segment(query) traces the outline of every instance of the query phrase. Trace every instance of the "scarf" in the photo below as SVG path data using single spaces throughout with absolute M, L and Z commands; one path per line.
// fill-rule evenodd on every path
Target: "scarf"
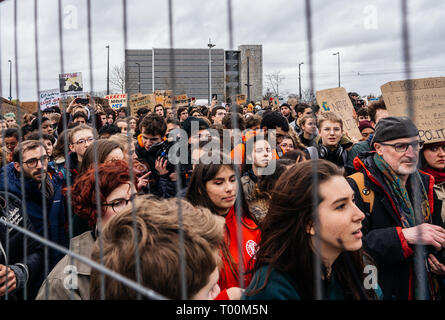
M 428 166 L 427 166 L 422 170 L 425 171 L 427 173 L 432 175 L 435 179 L 435 185 L 438 185 L 443 183 L 444 181 L 445 183 L 445 172 L 436 170 Z
M 403 228 L 409 228 L 425 222 L 430 224 L 431 220 L 431 216 L 429 202 L 425 187 L 420 177 L 418 170 L 410 176 L 410 185 L 412 186 L 411 190 L 418 190 L 421 192 L 413 192 L 413 197 L 418 198 L 414 202 L 417 208 L 414 208 L 408 193 L 406 186 L 404 186 L 400 178 L 384 159 L 379 155 L 376 152 L 374 156 L 374 161 L 378 169 L 382 172 L 384 179 L 390 190 L 392 197 L 398 208 L 402 222 Z M 416 213 L 422 212 L 422 216 L 416 222 Z
M 424 185 L 422 181 L 418 169 L 414 174 L 410 175 L 409 184 L 416 208 L 413 208 L 407 189 L 403 184 L 400 178 L 382 157 L 375 153 L 374 157 L 374 161 L 384 177 L 385 182 L 389 187 L 393 199 L 398 207 L 402 223 L 403 228 L 408 228 L 413 227 L 422 223 L 431 223 L 431 213 L 427 193 Z M 414 276 L 416 280 L 414 284 L 415 292 L 420 291 L 421 284 L 425 291 L 425 299 L 438 299 L 438 283 L 436 277 L 428 272 L 426 264 L 422 264 L 423 271 L 415 272 Z M 416 220 L 416 213 L 419 218 Z M 427 254 L 426 249 L 423 254 Z M 426 260 L 426 256 L 423 258 Z

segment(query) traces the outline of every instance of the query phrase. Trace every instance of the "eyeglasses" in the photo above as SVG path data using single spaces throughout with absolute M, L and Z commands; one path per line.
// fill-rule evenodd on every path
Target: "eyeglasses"
M 33 158 L 26 161 L 23 161 L 23 163 L 27 165 L 27 166 L 31 168 L 35 168 L 36 167 L 38 162 L 40 161 L 42 164 L 42 165 L 48 161 L 49 159 L 49 157 L 47 156 L 43 156 L 39 159 L 40 158 Z
M 422 148 L 424 144 L 424 141 L 415 141 L 411 143 L 402 143 L 390 144 L 382 143 L 380 142 L 381 145 L 390 146 L 394 148 L 396 152 L 406 152 L 409 146 L 413 146 L 411 147 L 415 150 L 423 149 Z
M 91 143 L 95 140 L 93 139 L 95 138 L 91 137 L 86 139 L 81 139 L 74 143 L 78 145 L 82 145 L 86 143 L 87 142 Z
M 130 201 L 132 201 L 135 197 L 136 196 L 132 196 L 128 199 L 122 199 L 124 198 L 119 199 L 116 199 L 112 201 L 114 202 L 108 203 L 104 203 L 101 205 L 106 206 L 111 206 L 112 210 L 116 213 L 119 213 L 122 209 L 126 207 Z

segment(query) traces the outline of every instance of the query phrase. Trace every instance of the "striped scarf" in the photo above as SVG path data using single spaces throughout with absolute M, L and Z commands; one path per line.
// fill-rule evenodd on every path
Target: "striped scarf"
M 389 187 L 392 197 L 398 208 L 402 222 L 403 228 L 410 228 L 422 223 L 431 223 L 431 214 L 429 202 L 426 190 L 418 171 L 411 175 L 410 180 L 413 192 L 413 197 L 418 197 L 418 201 L 414 201 L 418 209 L 415 210 L 411 201 L 406 187 L 402 182 L 400 178 L 397 174 L 381 156 L 375 153 L 374 157 L 374 161 L 378 168 L 383 174 L 385 182 Z M 416 212 L 422 212 L 420 219 L 416 219 Z M 420 188 L 420 192 L 416 193 L 416 192 L 414 192 Z

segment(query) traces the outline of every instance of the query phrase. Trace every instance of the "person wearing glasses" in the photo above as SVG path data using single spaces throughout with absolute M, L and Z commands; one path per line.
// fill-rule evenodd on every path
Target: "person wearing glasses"
M 82 234 L 71 239 L 70 248 L 75 254 L 90 258 L 94 243 L 100 232 L 114 214 L 121 213 L 132 206 L 131 201 L 136 193 L 136 189 L 130 178 L 130 170 L 127 163 L 121 159 L 107 163 L 99 164 L 97 170 L 100 195 L 99 193 L 100 204 L 97 203 L 95 191 L 96 185 L 96 172 L 94 167 L 80 176 L 71 188 L 73 212 L 89 222 L 90 229 Z M 53 269 L 40 287 L 36 300 L 88 300 L 90 296 L 90 281 L 91 267 L 81 263 L 81 262 L 66 255 Z M 67 269 L 76 279 L 76 283 L 67 284 Z
M 64 176 L 67 177 L 66 173 L 69 171 L 72 183 L 73 183 L 78 174 L 85 152 L 90 144 L 92 144 L 94 140 L 94 133 L 95 129 L 87 125 L 79 125 L 69 130 L 68 136 L 68 144 L 70 152 L 69 153 L 64 166 Z
M 26 213 L 37 234 L 41 236 L 45 236 L 51 241 L 61 246 L 68 247 L 68 235 L 65 229 L 66 218 L 65 215 L 64 197 L 62 193 L 63 179 L 62 175 L 53 171 L 48 165 L 49 159 L 45 145 L 39 141 L 34 140 L 22 141 L 13 152 L 13 162 L 3 167 L 0 173 L 0 191 L 6 191 L 12 193 L 23 201 L 26 205 Z M 49 268 L 51 268 L 64 256 L 58 251 L 49 248 Z M 47 220 L 47 226 L 45 227 L 44 220 L 45 216 Z M 24 188 L 22 189 L 22 175 Z
M 407 117 L 387 117 L 378 121 L 371 143 L 373 151 L 359 155 L 354 162 L 357 173 L 348 177 L 348 181 L 355 192 L 356 205 L 367 215 L 363 222 L 364 248 L 376 262 L 378 273 L 378 282 L 383 292 L 384 299 L 439 299 L 437 288 L 439 283 L 436 276 L 445 266 L 438 262 L 433 266 L 430 261 L 433 253 L 442 249 L 445 244 L 445 235 L 439 207 L 434 204 L 433 179 L 431 175 L 419 171 L 417 167 L 420 153 L 424 142 L 419 139 L 419 132 L 412 120 Z M 421 249 L 425 252 L 421 253 L 415 249 Z

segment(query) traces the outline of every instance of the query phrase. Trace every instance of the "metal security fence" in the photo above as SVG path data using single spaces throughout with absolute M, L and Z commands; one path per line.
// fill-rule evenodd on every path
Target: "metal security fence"
M 32 240 L 41 243 L 44 247 L 44 271 L 45 278 L 49 273 L 49 263 L 51 251 L 53 250 L 70 257 L 71 261 L 75 259 L 101 272 L 101 299 L 105 298 L 105 275 L 118 281 L 138 292 L 139 298 L 160 299 L 166 299 L 161 295 L 141 285 L 141 258 L 137 247 L 135 256 L 136 266 L 135 281 L 127 278 L 103 266 L 103 256 L 99 264 L 87 257 L 81 256 L 68 249 L 49 240 L 48 219 L 50 209 L 45 201 L 46 185 L 42 179 L 43 227 L 43 237 L 28 229 L 29 225 L 25 223 L 23 228 L 12 221 L 0 220 L 0 224 L 23 235 L 23 259 L 26 266 L 28 243 Z M 305 27 L 309 73 L 310 91 L 314 90 L 313 14 L 312 6 L 315 1 L 304 0 Z M 19 64 L 21 51 L 18 45 L 18 0 L 10 0 L 14 5 L 14 59 L 15 63 L 14 68 L 17 103 L 18 123 L 22 127 L 23 111 L 20 100 L 21 79 L 19 79 Z M 175 167 L 177 179 L 178 217 L 180 228 L 179 236 L 180 240 L 180 258 L 181 278 L 177 280 L 181 290 L 182 299 L 188 299 L 186 286 L 182 220 L 182 210 L 178 195 L 182 185 L 180 164 Z M 409 26 L 407 18 L 408 1 L 400 0 L 400 14 L 402 18 L 402 49 L 406 75 L 406 80 L 411 78 L 411 60 L 409 36 Z M 182 27 L 173 23 L 173 15 L 175 8 L 172 0 L 168 0 L 168 33 L 171 57 L 170 62 L 172 97 L 176 96 L 174 52 L 175 45 L 174 38 L 176 28 Z M 94 93 L 93 71 L 94 73 L 93 57 L 93 18 L 91 6 L 91 0 L 86 0 L 87 16 L 87 41 L 90 90 Z M 65 47 L 63 22 L 63 0 L 57 0 L 58 13 L 57 40 L 60 62 L 59 70 L 61 75 L 66 72 Z M 41 58 L 39 50 L 39 22 L 38 18 L 39 4 L 34 0 L 34 19 L 33 23 L 34 43 L 35 58 L 37 97 L 41 89 L 40 72 Z M 233 25 L 234 10 L 232 0 L 226 0 L 227 36 L 229 40 L 229 50 L 233 50 L 236 32 Z M 69 239 L 73 238 L 73 224 L 72 197 L 70 189 L 72 183 L 69 173 L 66 178 L 67 192 L 66 196 L 68 215 L 68 227 Z M 124 54 L 128 46 L 128 4 L 126 0 L 122 0 L 123 46 Z M 320 277 L 321 263 L 320 258 L 316 255 L 315 265 L 318 270 L 315 274 L 316 299 L 321 300 L 325 297 Z M 26 201 L 28 195 L 24 180 L 24 173 L 20 170 L 21 206 L 24 220 L 28 220 Z M 416 245 L 416 275 L 420 278 L 424 278 L 423 257 L 425 248 Z M 97 211 L 101 213 L 101 204 L 99 188 L 98 163 L 98 154 L 95 148 L 94 155 L 95 180 Z M 69 148 L 67 126 L 67 113 L 63 111 L 64 153 L 68 160 Z M 9 232 L 6 232 L 4 247 L 2 251 L 8 266 L 9 246 Z M 238 228 L 239 256 L 242 257 L 242 237 L 241 228 Z M 132 198 L 132 209 L 134 220 L 134 233 L 137 241 L 135 204 Z M 313 162 L 313 170 L 314 184 L 318 186 L 317 175 L 317 164 Z M 241 209 L 239 201 L 236 209 L 237 215 L 237 224 L 241 224 Z M 423 299 L 427 296 L 425 287 L 418 291 L 417 299 Z M 314 188 L 313 203 L 319 203 L 319 194 L 317 188 Z M 3 58 L 2 50 L 7 44 L 0 38 L 0 62 Z M 4 208 L 10 209 L 10 200 L 6 192 Z M 412 99 L 409 99 L 410 118 L 414 116 Z M 38 122 L 42 124 L 42 111 L 38 107 Z M 97 241 L 103 254 L 103 244 L 100 234 Z M 232 117 L 232 128 L 237 129 L 236 117 Z M 1 73 L 6 71 L 0 69 L 0 93 L 5 84 L 1 82 Z M 239 274 L 243 274 L 243 264 L 240 258 L 239 269 Z M 134 164 L 129 150 L 129 165 L 132 169 Z M 316 208 L 313 213 L 314 221 L 318 221 L 318 213 Z M 239 286 L 245 288 L 243 277 L 239 277 L 240 281 Z M 21 130 L 19 130 L 19 143 L 24 140 Z M 92 122 L 96 123 L 96 113 L 92 112 Z M 235 172 L 239 182 L 240 172 L 237 166 Z M 102 225 L 101 216 L 98 213 L 98 227 Z M 6 190 L 8 182 L 5 176 L 3 183 Z M 129 145 L 131 142 L 130 130 L 127 134 Z M 134 172 L 130 170 L 131 180 L 134 181 Z M 232 101 L 235 101 L 235 93 L 231 93 Z M 94 131 L 94 139 L 98 140 L 98 134 Z M 27 299 L 26 285 L 23 298 Z M 7 1 L 0 1 L 0 12 L 2 5 Z M 4 299 L 10 299 L 7 291 Z M 320 246 L 319 238 L 315 247 Z M 0 110 L 4 103 L 0 100 Z M 38 131 L 42 140 L 42 130 Z M 413 199 L 419 199 L 419 195 L 415 195 Z M 72 169 L 68 161 L 68 170 Z M 236 112 L 234 105 L 231 112 Z M 23 167 L 22 158 L 19 165 Z M 3 165 L 7 164 L 5 158 Z M 173 110 L 175 102 L 173 98 Z

